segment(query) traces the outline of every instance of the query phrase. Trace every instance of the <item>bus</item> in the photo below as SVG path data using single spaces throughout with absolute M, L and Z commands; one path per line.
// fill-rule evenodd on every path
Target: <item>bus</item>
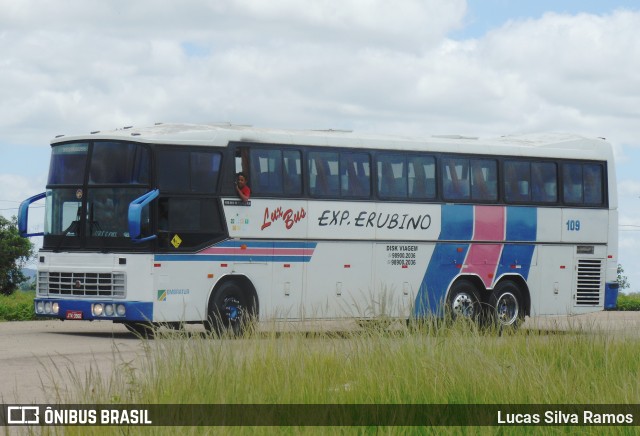
M 43 235 L 43 244 L 38 254 L 36 316 L 67 320 L 110 320 L 136 332 L 148 332 L 162 324 L 203 323 L 211 332 L 241 334 L 249 320 L 411 319 L 448 315 L 515 327 L 527 316 L 581 314 L 615 306 L 617 295 L 617 198 L 613 149 L 604 139 L 565 134 L 531 134 L 484 139 L 453 135 L 416 139 L 397 136 L 361 135 L 349 131 L 279 130 L 229 124 L 158 124 L 53 138 L 46 191 L 21 203 L 18 228 L 23 236 Z M 29 205 L 45 199 L 44 232 L 29 233 Z M 247 177 L 251 196 L 246 202 L 236 194 L 236 174 Z

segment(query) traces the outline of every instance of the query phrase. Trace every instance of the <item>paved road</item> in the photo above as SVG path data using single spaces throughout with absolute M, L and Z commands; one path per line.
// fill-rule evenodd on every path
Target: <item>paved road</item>
M 21 404 L 32 403 L 43 404 L 61 402 L 65 399 L 65 390 L 73 374 L 83 375 L 90 369 L 108 376 L 115 366 L 127 362 L 139 367 L 145 352 L 143 342 L 129 333 L 123 326 L 109 322 L 82 322 L 37 321 L 33 322 L 0 322 L 0 403 L 9 404 L 17 403 Z M 640 312 L 600 312 L 595 314 L 567 317 L 540 317 L 527 320 L 522 328 L 564 330 L 578 329 L 582 331 L 599 330 L 618 335 L 629 335 L 640 336 Z M 203 331 L 201 326 L 189 326 L 190 329 Z
M 626 312 L 604 311 L 584 315 L 568 316 L 551 316 L 527 318 L 522 327 L 530 329 L 574 331 L 596 331 L 618 335 L 633 336 L 640 336 L 640 312 Z
M 0 322 L 0 403 L 56 403 L 60 395 L 64 396 L 64 391 L 71 375 L 75 372 L 82 374 L 91 367 L 107 375 L 116 364 L 140 358 L 144 355 L 142 342 L 129 333 L 124 326 L 107 322 L 82 322 L 35 321 L 31 322 Z M 62 381 L 57 383 L 59 391 L 54 390 L 53 379 Z

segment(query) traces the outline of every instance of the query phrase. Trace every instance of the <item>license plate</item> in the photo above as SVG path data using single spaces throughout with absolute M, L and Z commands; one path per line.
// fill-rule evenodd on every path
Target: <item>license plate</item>
M 82 311 L 67 311 L 66 314 L 66 319 L 71 320 L 81 320 L 83 319 L 83 315 Z

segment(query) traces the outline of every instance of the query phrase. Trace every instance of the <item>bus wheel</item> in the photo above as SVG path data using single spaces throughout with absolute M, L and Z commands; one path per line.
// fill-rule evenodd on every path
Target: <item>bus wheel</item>
M 491 294 L 489 299 L 490 315 L 490 319 L 499 327 L 517 327 L 520 322 L 524 319 L 524 308 L 522 302 L 521 292 L 519 286 L 512 281 L 507 280 L 500 283 L 495 287 Z
M 206 329 L 219 335 L 228 334 L 235 336 L 240 336 L 245 332 L 252 321 L 255 313 L 253 302 L 236 281 L 228 281 L 221 285 L 212 298 L 209 303 L 208 314 L 208 318 L 205 324 Z
M 144 339 L 154 339 L 155 333 L 157 327 L 154 323 L 148 322 L 125 322 L 124 324 L 127 329 L 132 333 L 137 336 Z
M 455 320 L 459 318 L 469 319 L 475 321 L 481 316 L 481 309 L 479 292 L 476 287 L 472 282 L 463 279 L 458 281 L 451 287 L 447 301 L 447 309 L 450 315 L 451 319 Z

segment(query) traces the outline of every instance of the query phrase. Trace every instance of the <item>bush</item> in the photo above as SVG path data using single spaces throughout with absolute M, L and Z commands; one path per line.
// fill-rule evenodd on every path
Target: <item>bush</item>
M 13 293 L 19 285 L 27 279 L 22 272 L 22 266 L 33 254 L 33 244 L 27 239 L 20 236 L 18 231 L 16 216 L 9 220 L 0 215 L 0 294 L 9 295 Z
M 617 310 L 624 311 L 640 311 L 640 293 L 624 294 L 620 293 L 618 297 L 617 304 Z
M 4 295 L 0 295 L 0 321 L 24 321 L 36 319 L 34 312 L 34 304 L 35 292 L 26 292 L 18 291 L 8 296 Z

